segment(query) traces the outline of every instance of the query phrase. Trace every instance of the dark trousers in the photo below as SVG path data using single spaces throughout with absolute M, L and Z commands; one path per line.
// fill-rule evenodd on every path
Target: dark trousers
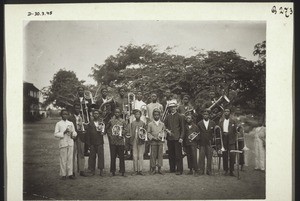
M 118 155 L 119 157 L 119 164 L 120 172 L 123 173 L 125 172 L 125 168 L 124 151 L 124 145 L 116 145 L 110 144 L 111 154 L 111 159 L 110 172 L 116 172 L 116 159 Z
M 211 172 L 212 156 L 212 152 L 213 154 L 212 148 L 208 145 L 201 145 L 199 151 L 199 164 L 200 172 L 203 173 L 204 173 L 205 167 L 205 156 L 207 160 L 206 168 L 206 170 L 209 174 Z
M 150 151 L 150 144 L 147 140 L 145 143 L 145 150 L 144 155 L 148 155 L 148 154 Z
M 182 151 L 182 147 L 180 143 L 176 140 L 168 140 L 167 143 L 168 148 L 169 164 L 170 168 L 170 172 L 175 172 L 175 171 L 179 172 L 183 172 L 183 166 Z
M 96 162 L 96 158 L 98 155 L 98 169 L 100 169 L 100 170 L 104 169 L 104 146 L 102 145 L 90 145 L 90 150 L 89 163 L 89 167 L 91 171 L 95 171 Z
M 235 157 L 235 153 L 230 153 L 230 150 L 235 150 L 235 144 L 228 144 L 228 142 L 226 143 L 224 143 L 224 148 L 227 150 L 223 152 L 223 170 L 227 172 L 228 170 L 228 159 L 230 163 L 230 172 L 233 172 L 234 170 Z
M 197 159 L 197 145 L 189 145 L 187 146 L 183 146 L 185 147 L 185 151 L 187 155 L 187 160 L 189 170 L 190 169 L 192 169 L 196 171 L 198 170 Z

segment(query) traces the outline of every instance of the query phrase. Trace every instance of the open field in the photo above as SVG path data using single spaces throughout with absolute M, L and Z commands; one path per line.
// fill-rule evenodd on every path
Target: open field
M 41 200 L 48 199 L 63 200 L 67 199 L 76 200 L 112 200 L 121 199 L 125 200 L 138 199 L 151 199 L 155 200 L 172 199 L 248 199 L 265 198 L 265 173 L 253 170 L 253 143 L 251 138 L 247 139 L 247 146 L 251 149 L 247 156 L 246 164 L 248 164 L 241 173 L 241 181 L 234 177 L 219 175 L 194 177 L 189 175 L 182 175 L 178 176 L 173 173 L 168 173 L 169 166 L 167 159 L 164 159 L 164 167 L 165 175 L 149 175 L 147 172 L 145 176 L 131 176 L 132 168 L 132 161 L 129 160 L 125 161 L 127 177 L 116 176 L 110 178 L 109 171 L 110 158 L 107 139 L 105 136 L 105 174 L 103 178 L 98 175 L 90 177 L 78 177 L 74 180 L 59 181 L 59 158 L 58 141 L 53 135 L 55 123 L 59 119 L 44 119 L 34 123 L 24 124 L 24 187 L 23 191 L 25 200 Z M 149 168 L 149 160 L 145 160 L 144 165 L 145 173 Z M 184 158 L 184 167 L 185 173 L 188 171 L 186 158 Z

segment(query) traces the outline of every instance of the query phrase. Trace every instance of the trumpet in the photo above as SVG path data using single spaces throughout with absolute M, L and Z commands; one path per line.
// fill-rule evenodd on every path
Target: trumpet
M 200 133 L 201 132 L 198 133 L 195 132 L 191 133 L 188 137 L 189 141 L 193 141 Z
M 144 128 L 140 127 L 137 127 L 136 132 L 137 136 L 138 134 L 139 139 L 143 140 L 144 141 L 148 141 L 147 132 Z
M 244 129 L 243 125 L 241 124 L 240 124 L 236 127 L 237 139 L 238 141 L 242 141 L 244 142 L 244 146 L 242 150 L 245 151 L 249 150 L 249 149 L 246 144 Z
M 105 131 L 105 124 L 102 122 L 97 122 L 99 121 L 95 122 L 96 124 L 96 130 L 102 133 L 102 135 Z
M 122 134 L 123 126 L 118 125 L 114 125 L 112 129 L 112 134 L 113 136 L 117 136 L 122 137 Z
M 214 129 L 214 141 L 215 145 L 213 146 L 217 146 L 217 142 L 215 141 L 220 140 L 221 142 L 221 147 L 220 151 L 224 152 L 225 151 L 226 151 L 223 144 L 222 134 L 222 130 L 220 126 L 216 125 Z M 218 138 L 217 135 L 217 130 L 219 133 Z

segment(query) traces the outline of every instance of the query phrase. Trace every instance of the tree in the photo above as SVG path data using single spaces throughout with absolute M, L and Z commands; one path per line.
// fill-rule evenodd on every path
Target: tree
M 55 105 L 61 107 L 68 108 L 72 106 L 72 100 L 74 100 L 76 96 L 77 87 L 83 85 L 84 81 L 79 81 L 76 75 L 73 71 L 67 71 L 63 69 L 61 69 L 56 73 L 55 73 L 52 80 L 50 81 L 51 85 L 48 89 L 48 90 L 44 91 L 44 94 L 46 98 L 45 102 L 45 106 L 51 103 L 55 103 Z
M 217 51 L 209 51 L 195 50 L 195 56 L 186 57 L 169 53 L 172 48 L 168 47 L 164 52 L 158 52 L 156 46 L 147 45 L 137 46 L 131 44 L 119 48 L 119 53 L 114 56 L 110 56 L 106 59 L 104 64 L 94 68 L 91 76 L 99 83 L 115 86 L 126 86 L 131 92 L 139 89 L 143 91 L 145 96 L 145 101 L 149 97 L 150 93 L 154 92 L 158 94 L 159 98 L 162 98 L 166 89 L 170 89 L 176 95 L 181 96 L 185 93 L 189 94 L 192 98 L 197 106 L 201 106 L 208 98 L 208 91 L 213 87 L 219 96 L 225 94 L 230 97 L 232 104 L 239 104 L 245 108 L 252 107 L 260 111 L 261 107 L 259 97 L 263 96 L 261 88 L 264 84 L 264 79 L 261 77 L 262 67 L 258 67 L 259 62 L 255 62 L 249 61 L 241 57 L 236 51 L 232 50 L 227 52 Z M 264 45 L 256 45 L 255 52 L 260 55 L 262 61 L 265 51 L 263 51 Z

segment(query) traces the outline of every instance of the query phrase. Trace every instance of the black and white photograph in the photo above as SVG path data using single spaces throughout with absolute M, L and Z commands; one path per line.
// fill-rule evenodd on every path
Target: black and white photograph
M 112 20 L 102 19 L 88 20 L 76 18 L 45 20 L 41 17 L 35 20 L 36 12 L 28 11 L 29 20 L 22 20 L 22 65 L 21 70 L 23 96 L 21 116 L 22 120 L 22 151 L 20 160 L 22 175 L 22 200 L 222 200 L 267 199 L 268 177 L 275 174 L 268 170 L 273 167 L 274 158 L 267 146 L 274 148 L 270 142 L 269 122 L 274 118 L 267 113 L 269 107 L 266 98 L 274 89 L 268 91 L 268 84 L 269 58 L 275 57 L 268 57 L 269 45 L 267 34 L 267 20 L 221 19 L 210 20 L 147 19 L 124 19 Z M 50 9 L 40 9 L 39 14 L 49 16 L 56 14 Z

